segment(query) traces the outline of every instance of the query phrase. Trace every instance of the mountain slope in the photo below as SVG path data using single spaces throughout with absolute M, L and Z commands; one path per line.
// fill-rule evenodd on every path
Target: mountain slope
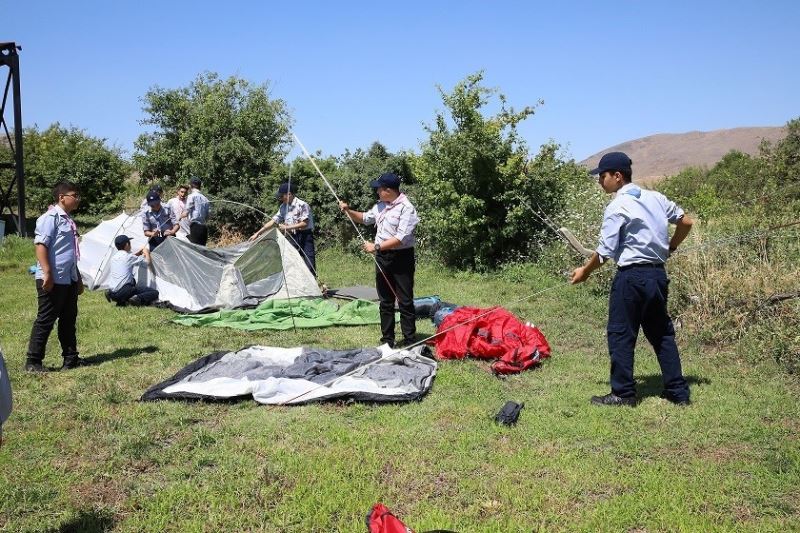
M 615 151 L 622 151 L 629 155 L 633 162 L 634 179 L 654 179 L 675 174 L 690 166 L 700 166 L 711 167 L 732 149 L 757 156 L 762 138 L 774 142 L 784 137 L 787 131 L 782 127 L 744 127 L 706 132 L 697 131 L 677 134 L 657 134 L 626 142 L 603 150 L 579 163 L 593 169 L 603 154 Z

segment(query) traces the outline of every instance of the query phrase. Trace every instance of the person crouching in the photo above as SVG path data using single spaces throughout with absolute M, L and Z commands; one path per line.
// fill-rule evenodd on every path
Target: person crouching
M 117 306 L 136 305 L 149 305 L 158 299 L 159 292 L 155 289 L 137 286 L 132 270 L 143 262 L 150 264 L 150 251 L 145 247 L 135 253 L 131 253 L 130 237 L 124 235 L 120 235 L 115 238 L 115 244 L 117 251 L 111 259 L 109 284 L 110 288 L 106 293 L 107 300 L 115 302 Z

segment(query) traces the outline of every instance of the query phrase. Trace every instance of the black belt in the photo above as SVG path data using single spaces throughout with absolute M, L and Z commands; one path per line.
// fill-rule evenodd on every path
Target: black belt
M 618 267 L 618 271 L 623 271 L 635 268 L 655 268 L 664 269 L 664 263 L 636 263 L 630 265 L 622 266 Z

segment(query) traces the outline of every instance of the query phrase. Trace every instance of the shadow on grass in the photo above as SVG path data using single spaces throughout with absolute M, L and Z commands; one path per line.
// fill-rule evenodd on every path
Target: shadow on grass
M 158 351 L 158 347 L 151 345 L 143 347 L 120 348 L 109 353 L 104 353 L 84 358 L 84 366 L 93 366 L 102 364 L 113 360 L 126 358 L 142 354 L 143 353 L 153 353 Z
M 651 375 L 636 376 L 637 397 L 641 399 L 649 397 L 659 397 L 663 390 L 663 380 L 661 374 L 649 374 Z M 684 377 L 691 388 L 695 386 L 711 384 L 711 380 L 707 378 L 693 375 L 685 375 Z M 599 385 L 604 385 L 608 386 L 608 380 L 599 381 L 595 382 Z
M 652 397 L 659 397 L 663 389 L 663 380 L 661 374 L 650 374 L 652 375 L 638 376 L 637 381 L 638 394 L 641 398 Z M 684 376 L 691 389 L 691 387 L 710 384 L 711 382 L 708 378 L 691 375 Z
M 112 530 L 115 524 L 114 514 L 109 510 L 103 509 L 84 509 L 79 511 L 77 515 L 69 521 L 63 524 L 59 527 L 48 530 L 49 533 L 98 533 Z

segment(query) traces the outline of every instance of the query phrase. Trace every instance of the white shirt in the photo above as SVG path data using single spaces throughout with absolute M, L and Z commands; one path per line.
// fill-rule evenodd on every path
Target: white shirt
M 167 202 L 167 206 L 172 210 L 172 223 L 180 226 L 183 231 L 188 234 L 190 230 L 189 225 L 190 225 L 188 217 L 182 219 L 180 218 L 182 214 L 186 209 L 186 202 L 176 196 L 172 198 Z
M 375 243 L 379 244 L 393 237 L 397 238 L 401 243 L 396 249 L 404 249 L 413 247 L 415 243 L 414 230 L 419 221 L 416 210 L 403 192 L 392 203 L 379 202 L 363 215 L 363 223 L 367 225 L 376 224 L 377 228 L 376 232 Z
M 144 261 L 143 256 L 137 256 L 124 250 L 117 250 L 110 262 L 110 274 L 108 284 L 112 292 L 116 292 L 130 282 L 135 282 L 133 272 L 133 268 Z

